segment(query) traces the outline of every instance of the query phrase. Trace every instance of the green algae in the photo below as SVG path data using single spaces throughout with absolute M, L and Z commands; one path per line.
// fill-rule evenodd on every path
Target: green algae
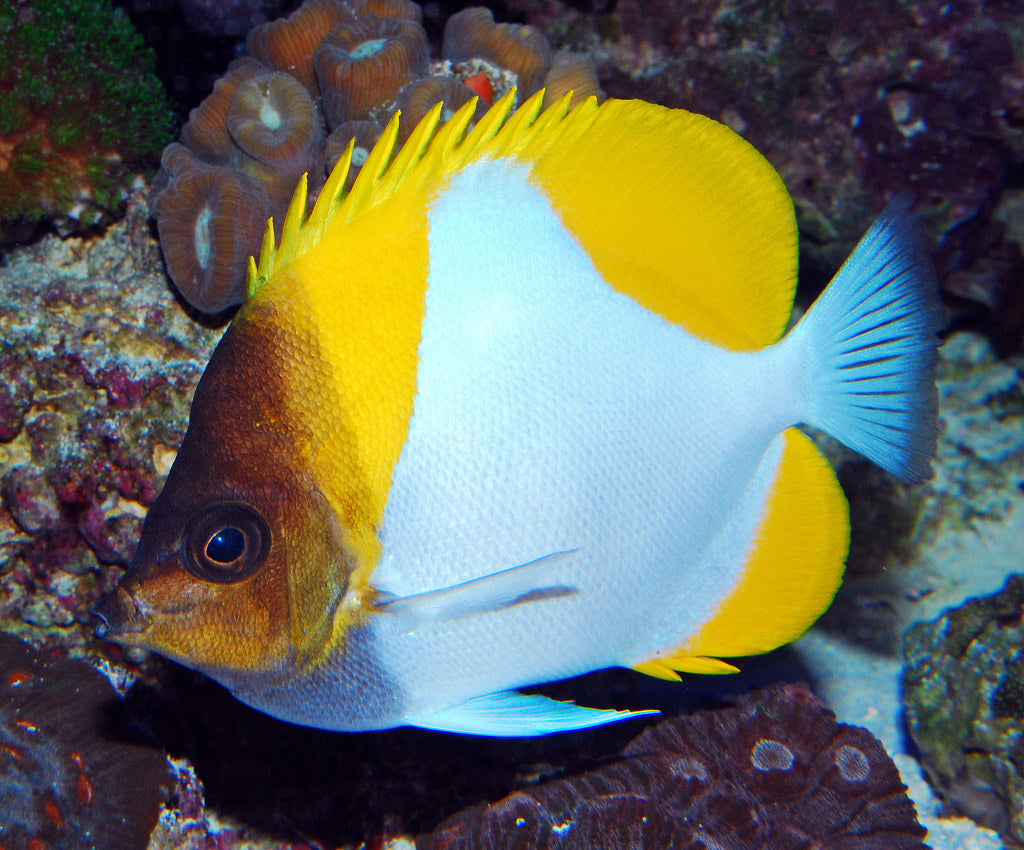
M 130 184 L 132 166 L 156 157 L 170 138 L 172 112 L 169 100 L 155 74 L 155 58 L 123 12 L 106 0 L 53 0 L 45 3 L 23 1 L 0 3 L 0 55 L 5 57 L 0 70 L 0 243 L 24 237 L 40 220 L 53 219 L 65 233 L 114 216 L 123 205 L 123 188 Z M 83 207 L 95 207 L 91 214 L 83 214 Z

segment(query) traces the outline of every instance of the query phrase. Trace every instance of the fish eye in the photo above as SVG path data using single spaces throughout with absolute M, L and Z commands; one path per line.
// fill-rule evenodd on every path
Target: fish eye
M 207 544 L 205 552 L 207 557 L 212 561 L 223 564 L 229 564 L 239 559 L 245 551 L 246 539 L 244 532 L 235 526 L 225 526 L 214 533 Z
M 198 578 L 220 584 L 237 582 L 255 573 L 265 561 L 269 553 L 271 541 L 270 528 L 262 514 L 250 505 L 240 502 L 220 502 L 206 508 L 195 515 L 189 522 L 183 544 L 183 559 L 187 569 Z

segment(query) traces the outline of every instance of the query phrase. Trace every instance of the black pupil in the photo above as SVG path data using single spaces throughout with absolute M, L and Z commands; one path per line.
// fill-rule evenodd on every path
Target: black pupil
M 245 535 L 237 528 L 230 525 L 221 529 L 211 537 L 206 547 L 206 556 L 213 561 L 226 564 L 235 561 L 243 554 L 245 547 Z

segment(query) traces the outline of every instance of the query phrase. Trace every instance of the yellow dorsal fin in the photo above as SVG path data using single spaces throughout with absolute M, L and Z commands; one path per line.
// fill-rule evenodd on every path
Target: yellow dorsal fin
M 811 440 L 796 428 L 785 431 L 784 453 L 769 500 L 767 514 L 759 527 L 754 550 L 737 587 L 697 634 L 668 657 L 659 657 L 634 668 L 647 674 L 667 678 L 666 671 L 713 673 L 730 671 L 707 668 L 708 656 L 736 657 L 763 653 L 799 638 L 828 607 L 842 579 L 849 542 L 848 505 L 832 468 Z
M 393 162 L 399 119 L 396 115 L 372 151 L 348 195 L 343 194 L 350 157 L 344 156 L 325 186 L 310 217 L 299 226 L 304 204 L 293 203 L 277 248 L 269 231 L 256 269 L 250 268 L 250 295 L 258 291 L 281 266 L 310 250 L 333 221 L 351 221 L 399 190 L 429 186 L 476 159 L 513 156 L 526 164 L 606 281 L 664 317 L 719 345 L 734 349 L 755 349 L 776 341 L 785 330 L 791 310 L 796 279 L 797 243 L 793 205 L 778 174 L 760 154 L 730 129 L 706 117 L 637 101 L 607 101 L 599 106 L 593 97 L 571 110 L 569 94 L 542 111 L 543 91 L 538 93 L 513 112 L 514 91 L 495 104 L 466 135 L 477 105 L 474 100 L 441 125 L 441 108 L 435 108 L 422 121 Z

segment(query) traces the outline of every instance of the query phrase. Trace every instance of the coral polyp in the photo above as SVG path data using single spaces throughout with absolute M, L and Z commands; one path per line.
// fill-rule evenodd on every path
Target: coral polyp
M 125 191 L 145 158 L 156 156 L 169 139 L 171 111 L 163 89 L 153 73 L 154 57 L 121 11 L 114 9 L 108 0 L 55 0 L 45 3 L 17 2 L 0 4 L 0 152 L 0 243 L 29 237 L 41 221 L 51 220 L 63 234 L 109 221 L 124 204 Z
M 429 54 L 426 33 L 419 24 L 396 18 L 381 18 L 370 13 L 351 24 L 342 24 L 335 28 L 319 46 L 314 57 L 314 65 L 322 93 L 324 110 L 329 125 L 333 127 L 344 121 L 370 118 L 374 109 L 393 99 L 401 87 L 426 73 Z
M 575 87 L 578 99 L 593 95 L 602 97 L 593 61 L 578 54 L 554 53 L 541 31 L 532 27 L 496 23 L 488 9 L 470 8 L 451 17 L 446 28 L 442 60 L 432 63 L 420 5 L 410 0 L 308 0 L 287 17 L 257 26 L 246 36 L 248 55 L 234 60 L 206 100 L 193 110 L 181 133 L 181 142 L 193 155 L 193 164 L 185 169 L 180 151 L 164 159 L 150 198 L 169 274 L 183 297 L 200 312 L 217 313 L 244 299 L 248 256 L 258 254 L 265 229 L 252 226 L 256 216 L 271 216 L 279 229 L 299 176 L 308 172 L 309 201 L 314 201 L 329 171 L 354 138 L 352 178 L 396 109 L 402 112 L 398 143 L 403 144 L 418 121 L 438 102 L 445 103 L 444 120 L 476 95 L 489 102 L 517 84 L 521 99 L 546 84 L 560 93 Z M 250 197 L 242 227 L 213 226 L 213 215 L 200 219 L 197 210 L 207 209 L 195 190 L 177 187 L 202 169 L 205 198 Z M 252 179 L 261 184 L 269 207 L 253 192 Z

